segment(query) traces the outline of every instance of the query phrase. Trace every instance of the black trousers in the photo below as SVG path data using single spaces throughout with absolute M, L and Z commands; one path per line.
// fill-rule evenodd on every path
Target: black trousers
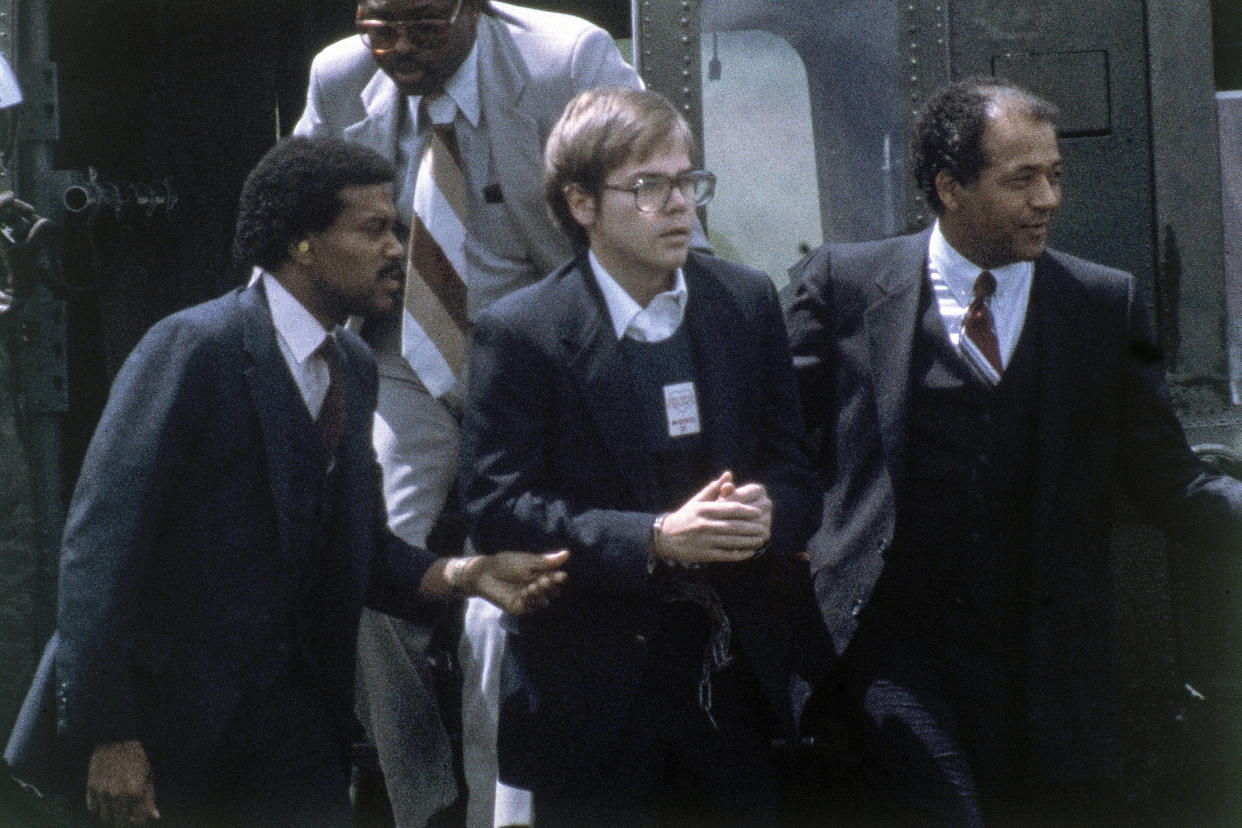
M 1021 810 L 1029 799 L 1030 761 L 1021 662 L 1010 649 L 986 646 L 987 633 L 978 638 L 962 627 L 932 625 L 924 628 L 872 617 L 865 620 L 831 683 L 834 689 L 820 704 L 839 705 L 860 749 L 866 809 L 872 819 L 895 825 L 983 826 Z
M 618 826 L 772 826 L 776 821 L 776 774 L 770 746 L 775 719 L 756 677 L 741 655 L 712 678 L 711 717 L 700 707 L 699 692 L 706 624 L 696 609 L 675 607 L 666 612 L 663 630 L 649 643 L 649 659 L 627 719 L 601 764 L 564 783 L 534 789 L 534 820 L 538 828 Z

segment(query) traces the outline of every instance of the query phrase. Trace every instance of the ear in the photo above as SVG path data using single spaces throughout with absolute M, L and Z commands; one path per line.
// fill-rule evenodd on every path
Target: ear
M 946 210 L 955 209 L 958 203 L 958 197 L 962 189 L 960 184 L 946 169 L 941 169 L 937 174 L 934 180 L 936 191 Z
M 596 206 L 596 198 L 579 185 L 575 183 L 571 183 L 564 186 L 562 192 L 571 215 L 577 223 L 585 229 L 589 229 L 595 224 Z

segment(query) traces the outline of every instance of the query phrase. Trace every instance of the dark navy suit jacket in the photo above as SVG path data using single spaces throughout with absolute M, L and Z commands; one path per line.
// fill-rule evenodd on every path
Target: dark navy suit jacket
M 1114 496 L 1121 488 L 1151 520 L 1185 540 L 1212 541 L 1242 538 L 1242 483 L 1208 472 L 1192 455 L 1170 406 L 1163 373 L 1132 275 L 1050 250 L 1036 259 L 1030 301 L 1040 308 L 1038 338 L 1040 353 L 1033 516 L 1028 700 L 1036 765 L 1054 778 L 1100 777 L 1111 772 L 1116 750 L 1112 582 L 1108 552 Z M 808 429 L 815 435 L 826 494 L 822 524 L 810 547 L 817 599 L 839 655 L 848 645 L 883 568 L 898 516 L 912 387 L 910 367 L 928 248 L 928 232 L 876 242 L 822 247 L 809 262 L 787 318 Z
M 324 464 L 308 413 L 280 351 L 261 283 L 176 314 L 153 326 L 121 369 L 88 452 L 68 515 L 61 564 L 56 665 L 61 735 L 82 746 L 136 737 L 164 757 L 211 749 L 246 687 L 263 679 L 263 648 L 270 643 L 274 624 L 288 623 L 304 575 L 323 584 L 299 634 L 335 714 L 347 718 L 352 708 L 355 637 L 362 604 L 405 617 L 417 611 L 417 588 L 432 556 L 404 544 L 388 532 L 370 435 L 376 392 L 375 364 L 364 344 L 350 332 L 340 334 L 347 413 L 338 459 L 341 476 L 336 553 L 305 560 L 314 545 L 316 491 Z
M 469 368 L 470 392 L 462 434 L 462 486 L 479 550 L 569 548 L 568 586 L 547 611 L 505 620 L 509 635 L 502 680 L 499 748 L 502 780 L 536 789 L 591 767 L 620 727 L 643 670 L 646 641 L 656 632 L 660 604 L 651 591 L 646 559 L 658 487 L 631 380 L 602 296 L 582 257 L 535 284 L 503 298 L 481 314 L 474 329 Z M 818 516 L 820 494 L 807 459 L 785 329 L 772 285 L 762 273 L 693 252 L 684 269 L 689 297 L 685 320 L 696 364 L 698 400 L 709 466 L 716 473 L 731 468 L 737 481 L 762 481 L 774 504 L 770 553 L 750 563 L 716 567 L 710 575 L 733 621 L 734 641 L 741 647 L 779 712 L 788 718 L 787 686 L 767 577 L 772 565 L 800 554 Z

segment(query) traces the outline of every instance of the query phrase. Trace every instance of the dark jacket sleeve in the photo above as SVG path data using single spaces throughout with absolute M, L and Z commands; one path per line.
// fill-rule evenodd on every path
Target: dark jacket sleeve
M 429 622 L 439 617 L 437 605 L 419 596 L 419 587 L 423 577 L 435 559 L 435 555 L 423 548 L 409 545 L 388 529 L 382 496 L 377 490 L 378 506 L 375 527 L 376 548 L 366 594 L 366 605 L 377 611 L 416 622 Z
M 145 564 L 154 542 L 155 515 L 160 514 L 175 463 L 195 437 L 212 381 L 212 360 L 189 327 L 167 319 L 152 329 L 121 368 L 90 444 L 68 512 L 60 565 L 58 619 L 61 641 L 56 657 L 58 714 L 60 729 L 86 745 L 130 739 L 136 735 L 131 671 L 138 602 Z
M 835 369 L 830 356 L 834 352 L 830 344 L 835 333 L 832 325 L 830 287 L 830 248 L 824 247 L 817 252 L 808 264 L 786 316 L 791 354 L 797 380 L 800 405 L 813 454 L 822 462 L 830 459 L 830 454 L 824 451 L 823 439 L 833 431 L 827 425 L 828 418 L 834 416 L 833 386 Z M 832 475 L 831 462 L 824 470 L 825 480 Z
M 351 435 L 366 471 L 366 494 L 360 501 L 365 514 L 360 519 L 371 540 L 371 564 L 364 598 L 366 605 L 380 612 L 418 622 L 428 622 L 437 617 L 436 607 L 419 596 L 419 588 L 422 578 L 435 559 L 435 555 L 423 548 L 409 545 L 388 528 L 386 504 L 383 493 L 382 473 L 376 457 L 369 426 L 372 417 L 368 413 L 356 434 Z M 370 349 L 350 331 L 344 331 L 340 337 L 341 344 L 347 348 L 351 364 L 356 364 L 359 375 L 356 393 L 359 399 L 359 409 L 364 412 L 374 412 L 377 402 L 377 374 L 375 362 Z
M 759 305 L 763 310 L 759 323 L 763 353 L 761 365 L 765 385 L 757 430 L 761 433 L 760 465 L 757 477 L 767 488 L 774 507 L 770 546 L 779 553 L 801 556 L 808 540 L 819 524 L 821 493 L 815 471 L 808 456 L 798 385 L 793 365 L 787 331 L 774 287 L 765 279 L 766 297 Z
M 1209 469 L 1189 450 L 1183 431 L 1174 413 L 1165 379 L 1165 367 L 1151 338 L 1145 312 L 1132 280 L 1128 281 L 1126 353 L 1121 358 L 1120 397 L 1120 478 L 1124 491 L 1145 516 L 1180 541 L 1202 546 L 1223 546 L 1233 552 L 1242 551 L 1242 482 Z
M 469 363 L 470 394 L 462 429 L 461 468 L 463 499 L 471 520 L 471 537 L 480 551 L 493 552 L 502 549 L 550 550 L 568 547 L 572 552 L 570 576 L 580 584 L 605 583 L 620 589 L 645 587 L 647 550 L 654 513 L 603 508 L 559 491 L 553 483 L 548 454 L 558 449 L 547 438 L 546 426 L 553 414 L 551 400 L 557 378 L 547 353 L 498 315 L 485 310 L 473 328 Z M 583 492 L 584 499 L 599 493 Z M 601 470 L 610 479 L 614 472 Z

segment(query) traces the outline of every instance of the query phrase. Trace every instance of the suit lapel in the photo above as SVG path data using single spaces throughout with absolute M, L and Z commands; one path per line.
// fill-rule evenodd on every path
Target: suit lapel
M 516 187 L 525 183 L 527 176 L 520 173 L 542 172 L 542 141 L 536 120 L 528 113 L 525 98 L 530 79 L 529 73 L 503 22 L 490 15 L 482 15 L 478 29 L 479 51 L 479 90 L 483 113 L 493 153 L 503 152 L 504 158 L 493 158 L 493 168 L 500 181 L 505 197 L 520 191 Z
M 719 471 L 733 466 L 740 432 L 739 417 L 747 408 L 739 393 L 745 390 L 736 379 L 743 357 L 735 353 L 737 322 L 733 299 L 691 254 L 684 269 L 689 299 L 686 314 L 686 320 L 693 350 L 700 417 L 708 448 L 709 468 Z
M 375 471 L 370 440 L 372 430 L 373 408 L 369 409 L 361 402 L 374 397 L 368 393 L 362 366 L 355 351 L 344 343 L 345 334 L 341 333 L 342 376 L 345 388 L 346 414 L 342 440 L 337 457 L 343 484 L 339 491 L 342 507 L 339 511 L 348 539 L 350 554 L 348 563 L 351 569 L 350 585 L 365 584 L 365 569 L 374 551 L 370 546 L 374 541 L 369 532 L 375 505 L 372 500 L 376 486 L 371 478 Z
M 907 430 L 910 383 L 909 371 L 914 338 L 919 325 L 918 304 L 926 269 L 926 258 L 930 231 L 903 239 L 899 255 L 880 257 L 874 283 L 877 299 L 864 311 L 870 356 L 869 360 L 886 466 L 895 487 L 899 479 Z
M 638 502 L 645 505 L 656 488 L 655 472 L 645 449 L 646 441 L 631 378 L 603 300 L 585 258 L 580 257 L 563 279 L 566 295 L 562 307 L 566 312 L 559 322 L 558 333 L 570 373 L 579 389 L 581 398 L 597 428 L 602 440 L 616 460 L 619 472 L 631 488 Z
M 482 127 L 487 133 L 492 168 L 512 219 L 517 225 L 538 271 L 545 273 L 559 267 L 568 256 L 566 240 L 547 219 L 542 197 L 542 152 L 547 128 L 541 130 L 534 101 L 539 91 L 533 87 L 528 69 L 503 19 L 486 13 L 481 16 L 478 30 L 479 64 L 479 87 L 483 117 Z
M 344 136 L 347 141 L 360 144 L 373 150 L 391 162 L 395 162 L 396 156 L 399 122 L 404 106 L 395 83 L 382 70 L 378 70 L 360 95 L 367 114 L 364 120 L 345 128 Z
M 1033 512 L 1036 528 L 1049 525 L 1052 494 L 1060 490 L 1057 481 L 1061 475 L 1068 432 L 1068 415 L 1074 408 L 1073 394 L 1084 387 L 1077 377 L 1081 367 L 1081 356 L 1075 349 L 1091 336 L 1079 309 L 1085 306 L 1081 285 L 1046 253 L 1036 260 L 1028 309 L 1028 320 L 1034 312 L 1039 336 L 1040 376 L 1036 433 L 1037 463 L 1035 492 L 1037 496 Z
M 286 556 L 307 548 L 304 537 L 313 521 L 294 519 L 307 504 L 313 502 L 308 484 L 320 477 L 313 465 L 316 455 L 308 444 L 310 419 L 276 341 L 276 335 L 261 282 L 241 292 L 240 299 L 243 313 L 244 347 L 250 363 L 245 370 L 246 381 L 258 418 L 266 451 L 271 493 L 275 506 L 282 550 Z

